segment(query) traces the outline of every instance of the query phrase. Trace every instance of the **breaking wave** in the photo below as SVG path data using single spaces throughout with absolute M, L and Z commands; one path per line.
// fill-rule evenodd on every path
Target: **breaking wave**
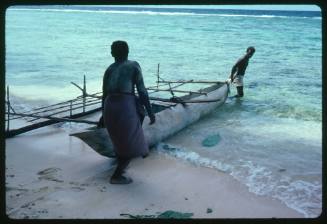
M 311 183 L 303 180 L 295 180 L 288 176 L 283 174 L 283 169 L 278 173 L 274 173 L 266 167 L 256 164 L 251 161 L 246 161 L 241 159 L 237 161 L 237 165 L 219 161 L 202 156 L 195 152 L 180 148 L 164 143 L 160 143 L 156 146 L 156 150 L 160 153 L 165 154 L 190 163 L 194 165 L 215 169 L 229 174 L 239 181 L 247 186 L 250 192 L 254 193 L 261 196 L 266 196 L 278 199 L 284 203 L 289 207 L 297 211 L 302 214 L 307 218 L 317 217 L 321 210 L 321 206 L 322 188 L 320 182 L 315 182 Z
M 140 14 L 151 15 L 174 16 L 205 16 L 228 17 L 243 17 L 264 18 L 268 19 L 275 18 L 300 18 L 307 19 L 305 18 L 317 19 L 321 19 L 321 17 L 316 16 L 310 17 L 312 16 L 294 16 L 280 15 L 258 14 L 259 15 L 251 14 L 239 14 L 209 13 L 187 12 L 168 12 L 162 11 L 140 10 L 124 10 L 102 9 L 69 9 L 65 8 L 61 9 L 41 8 L 10 8 L 10 10 L 30 10 L 34 11 L 53 12 L 77 13 L 91 13 L 114 14 Z

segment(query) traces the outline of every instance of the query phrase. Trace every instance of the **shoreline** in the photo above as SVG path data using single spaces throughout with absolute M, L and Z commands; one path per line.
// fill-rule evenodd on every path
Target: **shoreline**
M 193 213 L 192 218 L 303 218 L 304 216 L 275 199 L 256 195 L 248 191 L 247 187 L 243 185 L 229 175 L 210 168 L 200 167 L 184 162 L 164 154 L 159 153 L 155 150 L 151 150 L 149 155 L 146 159 L 139 158 L 132 160 L 127 170 L 127 175 L 133 179 L 133 183 L 129 185 L 113 185 L 109 184 L 109 178 L 113 171 L 115 161 L 99 155 L 77 138 L 69 136 L 67 132 L 61 129 L 51 126 L 29 132 L 6 140 L 6 213 L 9 218 L 18 219 L 30 218 L 35 219 L 73 219 L 77 218 L 86 219 L 125 219 L 120 214 L 125 213 L 133 215 L 157 215 L 169 210 L 185 213 Z

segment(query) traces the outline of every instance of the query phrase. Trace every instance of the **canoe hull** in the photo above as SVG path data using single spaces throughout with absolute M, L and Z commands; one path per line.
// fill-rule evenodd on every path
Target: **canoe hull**
M 192 99 L 197 100 L 220 99 L 219 101 L 207 103 L 186 103 L 186 105 L 179 104 L 156 113 L 156 121 L 153 125 L 149 125 L 150 120 L 146 116 L 143 123 L 144 134 L 150 148 L 170 136 L 174 134 L 208 114 L 216 108 L 224 103 L 228 94 L 228 84 L 224 84 L 207 94 L 192 98 Z M 104 128 L 100 128 L 98 129 L 94 129 L 72 134 L 71 135 L 79 138 L 87 144 L 94 150 L 100 154 L 107 157 L 115 157 L 112 143 L 106 129 Z

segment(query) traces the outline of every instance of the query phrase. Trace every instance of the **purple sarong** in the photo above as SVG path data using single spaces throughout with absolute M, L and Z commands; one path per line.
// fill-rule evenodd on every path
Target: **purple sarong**
M 121 95 L 111 95 L 106 97 L 104 105 L 104 122 L 111 139 L 114 146 L 114 150 L 118 157 L 125 158 L 132 158 L 140 156 L 144 156 L 148 154 L 149 150 L 148 145 L 145 139 L 139 116 L 136 109 L 136 99 L 134 95 L 119 94 Z

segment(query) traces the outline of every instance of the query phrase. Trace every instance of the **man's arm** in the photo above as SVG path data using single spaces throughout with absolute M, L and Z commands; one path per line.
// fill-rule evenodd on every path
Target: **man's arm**
M 147 111 L 149 117 L 151 121 L 150 124 L 153 124 L 155 121 L 155 117 L 153 112 L 152 111 L 151 105 L 149 100 L 148 93 L 145 87 L 142 74 L 141 68 L 137 62 L 136 63 L 136 76 L 135 80 L 137 91 L 140 99 L 141 105 L 142 103 L 145 107 Z
M 244 57 L 241 58 L 237 61 L 233 67 L 231 72 L 230 74 L 230 78 L 233 83 L 235 73 L 239 70 L 240 65 L 243 63 Z
M 103 77 L 102 92 L 102 114 L 98 122 L 97 128 L 101 128 L 105 127 L 104 122 L 103 116 L 104 106 L 104 102 L 107 95 L 107 89 L 106 85 L 107 85 L 108 72 L 106 71 Z
M 242 58 L 238 60 L 232 68 L 230 76 L 231 81 L 233 82 L 234 76 L 234 75 L 237 71 L 239 66 L 242 62 L 243 58 Z
M 107 80 L 109 75 L 108 68 L 104 74 L 103 78 L 102 93 L 102 111 L 104 108 L 104 102 L 107 95 Z

